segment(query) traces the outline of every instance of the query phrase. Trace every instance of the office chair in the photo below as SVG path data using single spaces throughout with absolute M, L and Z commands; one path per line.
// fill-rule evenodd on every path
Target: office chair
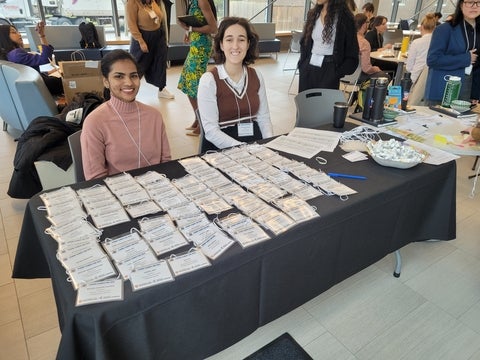
M 291 39 L 290 43 L 285 60 L 283 68 L 283 71 L 292 70 L 296 70 L 296 66 L 295 68 L 287 68 L 287 62 L 290 54 L 293 53 L 299 54 L 300 52 L 300 41 L 303 35 L 303 31 L 299 30 L 292 30 L 291 33 Z
M 74 169 L 73 163 L 65 172 L 62 168 L 57 166 L 54 162 L 50 161 L 39 160 L 34 162 L 34 165 L 40 180 L 42 186 L 42 190 L 47 190 L 52 189 L 70 184 L 75 182 Z
M 68 141 L 72 158 L 73 164 L 72 164 L 74 171 L 75 182 L 80 182 L 85 181 L 82 160 L 81 145 L 80 141 L 81 129 L 68 137 Z
M 343 92 L 338 89 L 323 89 L 317 88 L 303 91 L 294 97 L 297 110 L 296 115 L 296 127 L 315 128 L 323 124 L 332 123 L 333 119 L 334 102 L 345 102 L 345 98 Z

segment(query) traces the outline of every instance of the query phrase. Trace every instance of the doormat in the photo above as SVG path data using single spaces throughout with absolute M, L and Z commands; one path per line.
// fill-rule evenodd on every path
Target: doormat
M 280 360 L 314 360 L 308 354 L 295 340 L 289 333 L 285 333 L 280 336 L 258 350 L 244 359 L 245 360 Z

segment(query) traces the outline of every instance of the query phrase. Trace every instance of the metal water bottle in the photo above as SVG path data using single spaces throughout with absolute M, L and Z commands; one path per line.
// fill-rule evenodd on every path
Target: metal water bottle
M 412 84 L 411 75 L 409 72 L 405 72 L 403 77 L 401 81 L 402 94 L 401 107 L 402 111 L 407 109 L 407 104 L 410 91 Z
M 388 78 L 382 77 L 377 79 L 375 83 L 375 87 L 373 95 L 373 103 L 371 115 L 370 117 L 372 121 L 377 122 L 383 121 L 383 115 L 384 105 L 387 93 Z
M 369 87 L 366 89 L 365 94 L 365 98 L 364 100 L 362 117 L 365 120 L 370 120 L 371 116 L 373 101 L 373 95 L 375 87 L 376 78 L 372 78 L 371 77 Z
M 461 85 L 461 78 L 457 76 L 447 75 L 444 78 L 447 83 L 446 83 L 443 96 L 441 105 L 445 107 L 449 107 L 451 102 L 451 101 L 459 99 L 458 98 L 460 93 Z

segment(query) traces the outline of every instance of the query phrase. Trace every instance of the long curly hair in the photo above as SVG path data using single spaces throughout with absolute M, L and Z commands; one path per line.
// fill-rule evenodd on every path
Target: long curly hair
M 344 16 L 348 16 L 352 17 L 352 14 L 347 5 L 345 0 L 329 0 L 327 6 L 327 15 L 326 13 L 324 28 L 322 34 L 322 40 L 326 43 L 331 43 L 335 25 L 335 20 L 339 18 Z M 322 10 L 325 5 L 316 4 L 313 8 L 309 10 L 305 24 L 304 31 L 304 39 L 311 39 L 312 32 L 317 19 L 318 19 Z

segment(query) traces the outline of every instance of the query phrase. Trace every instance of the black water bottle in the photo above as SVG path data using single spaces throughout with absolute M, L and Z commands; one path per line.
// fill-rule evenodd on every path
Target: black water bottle
M 410 91 L 412 84 L 411 75 L 409 72 L 405 72 L 403 77 L 401 81 L 402 94 L 401 107 L 402 110 L 407 110 L 407 104 Z
M 387 92 L 388 78 L 378 78 L 375 83 L 375 87 L 373 97 L 373 102 L 371 114 L 371 121 L 378 122 L 383 121 L 383 117 L 384 103 L 386 98 Z
M 362 118 L 365 120 L 370 120 L 371 116 L 372 107 L 373 101 L 373 97 L 375 86 L 376 78 L 371 78 L 370 81 L 369 87 L 366 89 L 364 102 L 363 105 L 363 111 Z

